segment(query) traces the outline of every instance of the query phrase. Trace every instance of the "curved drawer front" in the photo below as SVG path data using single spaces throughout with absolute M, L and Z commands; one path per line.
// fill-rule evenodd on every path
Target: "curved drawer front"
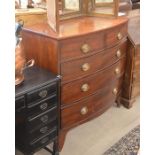
M 114 94 L 113 90 L 116 89 L 117 89 L 119 93 L 121 86 L 122 79 L 111 82 L 108 86 L 107 86 L 99 92 L 85 99 L 78 102 L 77 103 L 65 108 L 62 108 L 61 113 L 61 128 L 65 129 L 66 128 L 70 128 L 88 120 L 89 119 L 93 117 L 93 115 L 97 113 L 98 112 L 103 111 L 110 107 L 114 102 L 116 98 L 117 94 Z
M 112 29 L 108 29 L 110 30 L 106 31 L 105 36 L 105 46 L 107 47 L 111 47 L 119 43 L 123 38 L 127 37 L 127 33 L 128 35 L 127 30 L 127 24 L 123 24 L 123 25 L 118 26 Z
M 96 33 L 94 34 L 86 35 L 81 37 L 71 38 L 72 39 L 67 39 L 61 42 L 61 61 L 66 61 L 71 59 L 74 58 L 74 59 L 80 57 L 88 55 L 91 53 L 95 53 L 100 50 L 102 50 L 104 46 L 103 37 L 102 33 Z
M 63 82 L 70 81 L 79 77 L 85 76 L 93 73 L 96 71 L 103 69 L 111 65 L 117 61 L 123 56 L 127 53 L 126 52 L 127 42 L 124 42 L 124 43 L 118 46 L 109 49 L 89 57 L 77 60 L 64 63 L 61 64 L 61 70 L 62 80 Z
M 126 58 L 122 58 L 120 61 L 108 68 L 107 69 L 90 76 L 67 84 L 62 85 L 61 94 L 62 92 L 61 102 L 62 100 L 61 104 L 64 105 L 70 104 L 75 101 L 87 96 L 95 92 L 100 89 L 104 88 L 105 86 L 110 84 L 112 80 L 119 78 L 124 72 L 125 63 Z

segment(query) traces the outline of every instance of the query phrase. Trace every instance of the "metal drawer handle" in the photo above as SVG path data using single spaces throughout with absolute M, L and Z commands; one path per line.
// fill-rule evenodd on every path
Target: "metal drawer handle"
M 48 106 L 48 103 L 44 102 L 46 103 L 41 104 L 40 107 L 41 110 L 46 110 Z
M 120 31 L 117 35 L 117 37 L 120 41 L 123 37 L 123 36 L 121 32 Z
M 41 127 L 40 131 L 42 134 L 46 133 L 48 131 L 48 127 L 46 126 L 42 128 Z
M 120 69 L 118 68 L 115 69 L 115 74 L 118 75 L 120 74 Z
M 84 53 L 88 53 L 91 49 L 91 47 L 87 44 L 83 44 L 81 47 L 81 51 Z
M 122 54 L 121 55 L 121 50 L 118 50 L 116 53 L 117 58 L 120 58 Z
M 116 95 L 117 95 L 118 92 L 117 88 L 114 88 L 113 90 L 113 94 Z
M 40 120 L 44 123 L 48 121 L 48 115 L 45 115 L 41 117 Z
M 42 98 L 46 97 L 48 92 L 47 90 L 44 90 L 40 92 L 39 93 L 38 95 Z
M 41 140 L 41 144 L 42 144 L 46 143 L 49 139 L 49 137 L 46 137 Z
M 86 106 L 82 108 L 80 112 L 82 116 L 83 115 L 86 115 L 88 112 L 88 108 Z
M 88 71 L 90 68 L 90 64 L 88 63 L 84 63 L 81 68 L 82 68 L 82 71 Z
M 90 88 L 88 84 L 84 84 L 81 86 L 81 90 L 84 92 L 87 92 L 89 89 Z

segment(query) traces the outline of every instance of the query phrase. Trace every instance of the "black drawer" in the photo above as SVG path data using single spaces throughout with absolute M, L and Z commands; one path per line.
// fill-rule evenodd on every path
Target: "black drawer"
M 46 124 L 55 118 L 56 118 L 57 114 L 57 108 L 56 106 L 42 113 L 41 114 L 34 117 L 29 117 L 28 120 L 27 127 L 29 131 L 33 130 L 38 128 L 44 124 Z
M 57 119 L 55 119 L 53 120 L 47 124 L 46 124 L 42 126 L 38 129 L 36 130 L 32 130 L 28 133 L 29 141 L 34 141 L 34 140 L 39 138 L 46 134 L 52 130 L 57 130 L 57 126 L 58 122 L 57 124 Z
M 25 108 L 25 101 L 24 94 L 23 96 L 17 97 L 16 96 L 15 103 L 15 110 L 18 111 L 24 108 Z
M 56 87 L 57 89 L 56 83 L 53 83 L 53 84 L 49 86 L 50 85 L 41 88 L 34 91 L 32 91 L 28 93 L 27 94 L 27 102 L 28 104 L 32 104 L 32 102 L 34 102 L 44 99 L 49 96 L 55 93 L 56 93 Z
M 51 132 L 42 137 L 36 140 L 31 142 L 30 145 L 30 149 L 33 150 L 41 148 L 47 145 L 48 143 L 49 145 L 49 142 L 54 140 L 56 138 L 57 134 L 57 130 L 51 130 L 53 131 L 49 131 Z
M 27 111 L 28 115 L 35 115 L 43 112 L 57 105 L 57 95 L 55 94 L 45 99 L 30 105 L 27 105 Z

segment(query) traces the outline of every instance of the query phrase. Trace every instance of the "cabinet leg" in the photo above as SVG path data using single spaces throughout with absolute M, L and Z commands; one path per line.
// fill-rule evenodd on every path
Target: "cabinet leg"
M 64 144 L 67 132 L 68 131 L 60 131 L 59 133 L 58 144 L 58 149 L 60 153 L 62 149 Z
M 58 140 L 57 138 L 54 142 L 53 149 L 53 154 L 51 155 L 59 155 L 58 144 Z

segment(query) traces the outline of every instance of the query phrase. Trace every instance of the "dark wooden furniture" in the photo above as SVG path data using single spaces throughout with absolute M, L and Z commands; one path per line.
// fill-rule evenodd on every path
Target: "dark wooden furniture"
M 127 41 L 127 17 L 110 18 L 112 19 L 97 17 L 84 17 L 70 20 L 61 23 L 60 28 L 60 34 L 56 33 L 45 23 L 39 24 L 29 27 L 24 28 L 22 34 L 26 55 L 28 59 L 33 58 L 39 66 L 46 68 L 62 76 L 61 85 L 61 121 L 59 143 L 59 148 L 61 151 L 67 131 L 72 128 L 90 120 L 101 114 L 113 104 L 117 100 L 119 100 L 125 70 Z
M 127 57 L 128 57 L 127 61 L 125 77 L 122 94 L 122 100 L 121 102 L 128 108 L 132 107 L 133 104 L 136 98 L 136 97 L 140 95 L 140 19 L 139 12 L 138 10 L 136 11 L 132 11 L 128 14 L 129 18 L 128 27 L 128 33 L 129 35 L 128 40 L 128 44 Z
M 59 113 L 59 102 L 58 98 L 59 94 L 58 84 L 59 78 L 50 72 L 37 67 L 33 67 L 25 70 L 25 78 L 24 82 L 20 85 L 16 87 L 15 112 L 16 110 L 15 117 L 15 136 L 16 148 L 18 149 L 26 155 L 30 155 L 42 148 L 49 150 L 45 146 L 52 142 L 54 143 L 53 151 L 52 155 L 58 155 L 58 144 L 57 144 L 59 124 L 58 125 Z

